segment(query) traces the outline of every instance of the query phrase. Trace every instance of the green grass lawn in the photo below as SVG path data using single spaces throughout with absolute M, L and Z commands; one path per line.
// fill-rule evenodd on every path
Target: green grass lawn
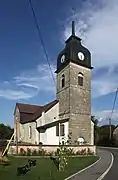
M 17 167 L 22 166 L 27 164 L 27 158 L 20 158 L 10 157 L 9 160 L 11 161 L 10 165 L 6 166 L 0 165 L 0 180 L 38 180 L 63 180 L 67 177 L 86 167 L 96 161 L 99 158 L 96 156 L 90 156 L 86 157 L 71 157 L 69 160 L 68 166 L 64 172 L 59 172 L 56 167 L 53 161 L 48 158 L 38 158 L 37 161 L 37 165 L 31 168 L 31 169 L 26 175 L 22 176 L 17 176 Z

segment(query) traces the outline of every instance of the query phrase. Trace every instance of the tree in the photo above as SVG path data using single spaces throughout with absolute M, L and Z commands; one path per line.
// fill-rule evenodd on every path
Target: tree
M 110 126 L 108 125 L 104 125 L 100 127 L 99 132 L 99 141 L 97 143 L 98 145 L 107 146 L 113 146 L 114 144 L 113 136 L 113 132 L 115 128 L 115 126 L 113 125 L 111 125 L 111 135 L 112 133 L 111 139 L 109 138 L 110 132 Z
M 10 139 L 14 131 L 15 130 L 8 125 L 7 126 L 2 123 L 1 125 L 0 123 L 0 139 L 3 139 L 1 140 L 6 139 Z
M 113 136 L 113 132 L 116 127 L 113 125 L 111 125 L 111 139 L 109 138 L 110 132 L 110 126 L 108 125 L 104 125 L 100 127 L 98 125 L 98 119 L 95 118 L 95 116 L 91 116 L 91 120 L 94 124 L 94 143 L 95 145 L 106 146 L 114 146 L 115 144 Z
M 94 124 L 96 127 L 98 123 L 98 119 L 95 118 L 95 116 L 91 116 L 91 120 Z
M 97 143 L 99 140 L 99 126 L 97 126 L 98 124 L 98 119 L 95 118 L 95 116 L 91 116 L 91 120 L 94 124 L 94 144 L 97 145 Z

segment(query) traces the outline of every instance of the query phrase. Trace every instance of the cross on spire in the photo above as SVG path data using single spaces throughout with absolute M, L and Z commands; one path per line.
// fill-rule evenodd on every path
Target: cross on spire
M 76 22 L 72 21 L 72 35 L 75 36 L 75 23 Z

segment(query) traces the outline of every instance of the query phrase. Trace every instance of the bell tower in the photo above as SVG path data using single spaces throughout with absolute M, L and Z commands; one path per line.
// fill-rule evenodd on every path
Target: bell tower
M 72 35 L 66 40 L 64 49 L 62 50 L 58 56 L 57 61 L 57 71 L 56 69 L 57 77 L 57 100 L 59 100 L 59 116 L 60 120 L 64 120 L 64 119 L 68 120 L 69 123 L 68 130 L 69 133 L 72 133 L 72 142 L 74 143 L 76 142 L 78 138 L 82 136 L 87 143 L 91 144 L 91 139 L 92 135 L 91 130 L 91 68 L 92 70 L 91 63 L 91 54 L 89 50 L 81 44 L 81 39 L 75 35 L 75 29 L 74 20 L 72 23 Z

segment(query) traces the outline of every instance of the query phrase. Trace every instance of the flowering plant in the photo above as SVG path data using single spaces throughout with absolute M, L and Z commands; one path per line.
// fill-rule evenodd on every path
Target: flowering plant
M 67 147 L 65 145 L 70 143 L 71 141 L 71 137 L 72 133 L 71 132 L 68 136 L 68 140 L 66 137 L 63 137 L 59 145 L 58 153 L 59 159 L 59 171 L 64 171 L 68 163 L 69 154 L 68 151 Z
M 68 162 L 68 157 L 67 148 L 62 145 L 60 145 L 59 150 L 59 155 L 58 153 L 59 157 L 59 171 L 64 171 L 66 166 L 67 166 Z

